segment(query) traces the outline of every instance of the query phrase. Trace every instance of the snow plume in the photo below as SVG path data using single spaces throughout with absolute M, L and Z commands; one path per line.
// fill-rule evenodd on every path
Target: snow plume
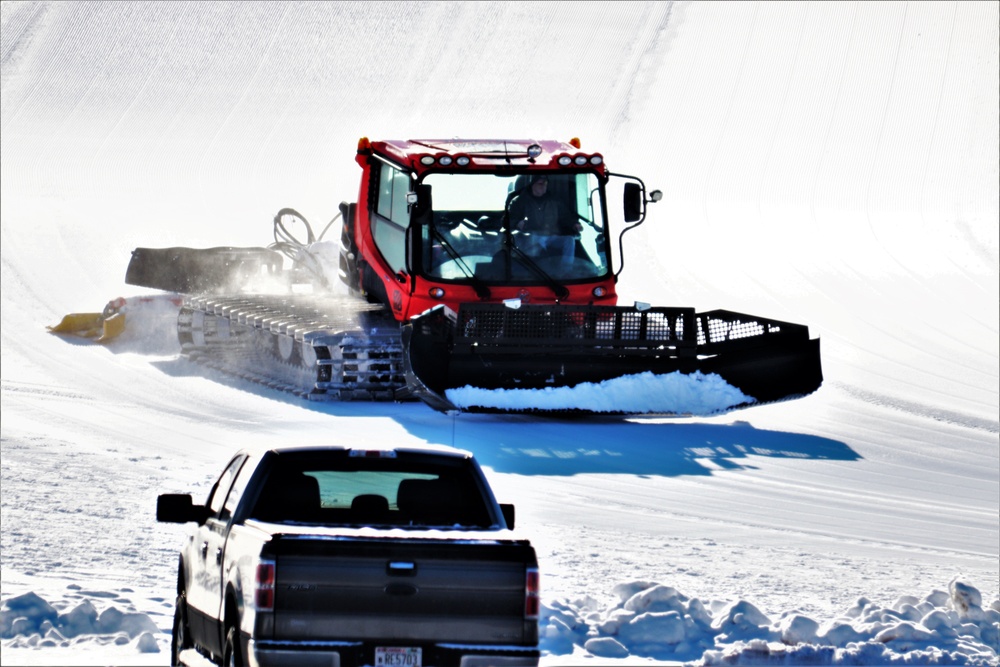
M 754 398 L 747 396 L 714 373 L 706 374 L 699 372 L 684 374 L 677 372 L 660 375 L 646 372 L 603 381 L 599 383 L 583 383 L 570 387 L 549 387 L 537 389 L 490 390 L 467 386 L 446 391 L 446 396 L 455 405 L 462 408 L 476 407 L 497 409 L 554 411 L 578 409 L 596 413 L 670 414 L 704 416 L 720 413 L 737 406 L 756 402 Z
M 887 608 L 863 598 L 842 614 L 823 623 L 795 611 L 786 611 L 774 621 L 748 601 L 708 602 L 690 598 L 671 587 L 650 582 L 636 582 L 617 585 L 614 590 L 620 601 L 615 607 L 603 608 L 591 597 L 573 601 L 559 600 L 544 605 L 539 628 L 543 655 L 565 655 L 581 648 L 589 655 L 607 660 L 634 657 L 686 662 L 702 667 L 713 665 L 833 665 L 850 664 L 997 665 L 1000 636 L 1000 599 L 983 609 L 979 589 L 955 579 L 947 592 L 936 590 L 923 598 L 904 596 Z

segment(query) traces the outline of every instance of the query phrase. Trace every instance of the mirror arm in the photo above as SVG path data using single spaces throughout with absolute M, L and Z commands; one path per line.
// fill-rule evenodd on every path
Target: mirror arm
M 607 172 L 608 177 L 617 177 L 638 182 L 642 193 L 642 209 L 640 213 L 640 217 L 637 221 L 630 223 L 626 223 L 626 227 L 622 231 L 619 236 L 619 258 L 620 266 L 614 275 L 617 280 L 624 267 L 623 237 L 626 232 L 639 226 L 645 221 L 647 204 L 657 202 L 662 199 L 662 192 L 658 190 L 650 191 L 648 199 L 646 196 L 646 187 L 644 181 L 639 177 L 630 175 L 611 172 Z
M 640 222 L 627 227 L 623 229 L 619 236 L 619 260 L 620 264 L 618 270 L 614 273 L 616 280 L 624 268 L 624 262 L 623 239 L 625 233 L 639 226 Z

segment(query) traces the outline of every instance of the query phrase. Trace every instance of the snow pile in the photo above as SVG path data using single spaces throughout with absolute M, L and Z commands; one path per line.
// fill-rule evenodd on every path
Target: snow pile
M 823 623 L 797 611 L 786 611 L 775 622 L 747 600 L 707 602 L 689 597 L 668 586 L 649 582 L 621 583 L 613 589 L 621 602 L 607 609 L 590 596 L 575 601 L 557 600 L 544 603 L 539 627 L 543 664 L 557 664 L 564 656 L 589 656 L 603 661 L 638 658 L 708 667 L 715 665 L 790 665 L 893 664 L 920 665 L 996 665 L 1000 648 L 1000 599 L 984 609 L 979 589 L 955 579 L 947 591 L 935 590 L 925 597 L 903 596 L 887 608 L 863 598 L 841 615 Z M 89 599 L 61 611 L 34 592 L 6 599 L 0 612 L 0 635 L 4 649 L 35 649 L 42 656 L 55 656 L 40 649 L 77 651 L 118 648 L 132 650 L 134 654 L 159 654 L 164 635 L 146 613 L 125 612 L 111 605 L 100 612 Z
M 979 590 L 955 579 L 947 592 L 936 590 L 922 599 L 904 595 L 888 608 L 862 598 L 841 616 L 822 623 L 796 611 L 786 612 L 775 622 L 748 601 L 706 603 L 686 596 L 671 587 L 648 582 L 623 583 L 613 589 L 621 603 L 605 610 L 590 596 L 573 602 L 562 600 L 544 605 L 539 636 L 544 655 L 568 655 L 578 646 L 596 658 L 619 659 L 632 656 L 671 661 L 692 662 L 701 666 L 735 664 L 933 664 L 996 665 L 1000 647 L 1000 599 L 984 610 Z
M 757 402 L 714 373 L 704 374 L 700 372 L 685 374 L 677 372 L 659 375 L 648 372 L 625 376 L 596 383 L 583 383 L 570 387 L 549 387 L 538 389 L 491 390 L 469 386 L 447 390 L 446 396 L 456 406 L 462 408 L 473 407 L 516 410 L 583 410 L 597 413 L 670 414 L 704 416 L 721 413 L 734 407 Z
M 4 649 L 21 648 L 45 649 L 50 648 L 70 648 L 83 643 L 120 646 L 131 644 L 139 653 L 158 653 L 160 649 L 156 638 L 161 632 L 149 616 L 142 613 L 124 612 L 113 606 L 109 606 L 100 613 L 90 600 L 85 600 L 64 613 L 35 593 L 31 592 L 6 599 L 0 612 L 0 639 L 4 640 Z

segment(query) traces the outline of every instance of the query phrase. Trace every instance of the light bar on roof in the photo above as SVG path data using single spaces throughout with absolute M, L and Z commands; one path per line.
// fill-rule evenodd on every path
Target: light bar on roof
M 424 154 L 419 157 L 420 164 L 427 166 L 431 166 L 436 164 L 440 166 L 447 167 L 454 164 L 460 166 L 468 166 L 471 162 L 471 158 L 467 155 L 462 155 L 454 156 L 447 154 L 440 154 L 436 155 Z

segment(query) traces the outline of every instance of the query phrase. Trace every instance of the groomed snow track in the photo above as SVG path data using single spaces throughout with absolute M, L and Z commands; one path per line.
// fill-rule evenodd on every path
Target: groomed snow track
M 357 299 L 300 295 L 263 295 L 244 294 L 235 296 L 187 296 L 178 314 L 178 333 L 182 354 L 203 365 L 312 400 L 398 400 L 397 391 L 405 386 L 402 368 L 402 345 L 399 325 L 381 305 L 361 303 Z

